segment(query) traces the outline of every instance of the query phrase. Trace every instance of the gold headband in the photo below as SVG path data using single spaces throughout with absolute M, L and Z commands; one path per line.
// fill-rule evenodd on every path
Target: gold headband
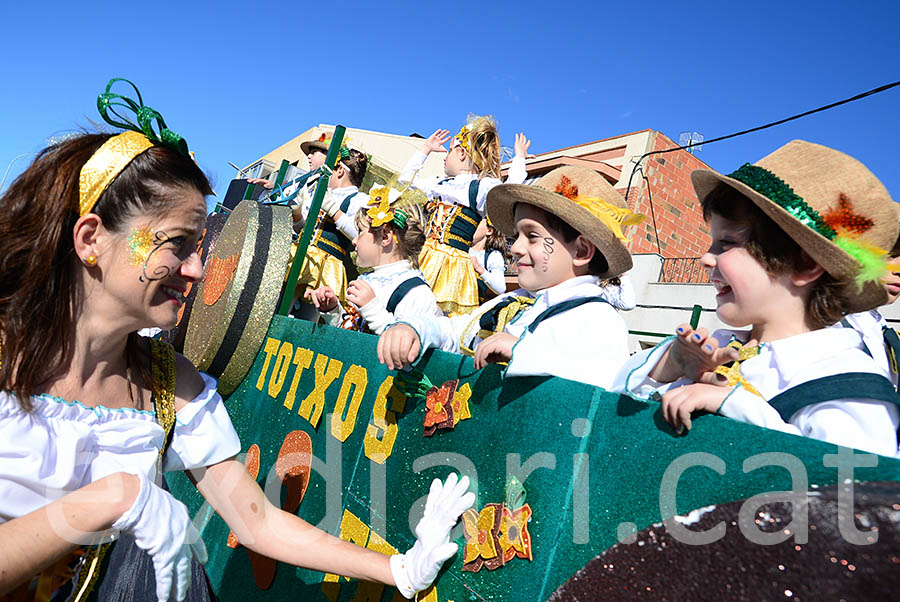
M 109 185 L 134 158 L 154 145 L 144 134 L 133 131 L 126 131 L 107 140 L 90 158 L 81 169 L 79 181 L 79 212 L 82 217 L 91 211 L 99 198 Z

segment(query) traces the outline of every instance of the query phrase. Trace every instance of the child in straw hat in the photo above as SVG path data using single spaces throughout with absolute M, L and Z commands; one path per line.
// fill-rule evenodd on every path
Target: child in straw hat
M 473 315 L 428 319 L 419 317 L 394 324 L 383 333 L 378 344 L 378 359 L 393 369 L 412 364 L 428 347 L 473 354 L 476 370 L 490 363 L 509 362 L 506 376 L 553 375 L 608 388 L 620 365 L 627 360 L 627 327 L 615 308 L 605 299 L 600 280 L 620 275 L 632 267 L 632 259 L 624 244 L 623 228 L 644 218 L 628 210 L 620 194 L 598 173 L 582 167 L 562 167 L 548 173 L 534 185 L 504 184 L 493 189 L 487 196 L 487 209 L 493 224 L 503 233 L 517 238 L 510 249 L 518 265 L 519 290 L 499 296 L 478 308 Z
M 413 155 L 401 172 L 399 180 L 425 193 L 430 201 L 426 207 L 429 213 L 427 237 L 420 260 L 420 268 L 444 312 L 450 314 L 469 313 L 479 305 L 477 274 L 468 254 L 475 232 L 485 213 L 485 200 L 489 191 L 500 183 L 501 149 L 499 134 L 493 118 L 470 116 L 468 122 L 452 140 L 449 130 L 437 130 L 426 141 L 422 151 Z M 523 183 L 526 177 L 525 160 L 530 141 L 522 134 L 516 134 L 515 156 L 510 167 L 508 181 L 514 183 Z M 428 178 L 417 175 L 431 152 L 443 152 L 448 141 L 452 142 L 444 161 L 445 178 Z
M 752 165 L 748 163 L 727 177 L 703 169 L 692 173 L 693 184 L 711 228 L 712 246 L 701 259 L 717 292 L 717 316 L 727 324 L 746 330 L 693 331 L 687 323 L 677 327 L 675 336 L 652 349 L 633 356 L 619 373 L 614 389 L 644 396 L 662 393 L 662 416 L 679 431 L 691 428 L 691 413 L 703 410 L 761 426 L 891 456 L 897 452 L 898 399 L 891 384 L 865 350 L 861 335 L 853 329 L 826 328 L 846 315 L 880 306 L 888 299 L 880 280 L 888 251 L 899 236 L 894 204 L 885 188 L 863 164 L 837 150 L 802 141 L 793 141 Z

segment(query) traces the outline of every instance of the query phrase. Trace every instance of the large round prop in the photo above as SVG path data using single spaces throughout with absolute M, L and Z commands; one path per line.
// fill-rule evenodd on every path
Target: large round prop
M 611 547 L 579 570 L 548 599 L 554 602 L 584 600 L 822 600 L 892 600 L 900 588 L 900 482 L 881 482 L 855 484 L 852 499 L 847 485 L 825 487 L 808 492 L 805 500 L 794 508 L 787 501 L 764 504 L 740 501 L 699 509 L 674 520 L 684 532 L 707 533 L 724 526 L 724 535 L 716 541 L 693 546 L 682 533 L 677 539 L 665 524 L 658 524 L 637 533 L 632 539 Z M 785 541 L 765 545 L 760 538 L 755 544 L 744 532 L 756 538 L 754 532 L 769 538 L 783 536 Z M 808 508 L 808 528 L 800 529 L 800 511 Z M 740 510 L 745 503 L 744 528 L 742 532 Z M 851 520 L 839 525 L 839 512 Z
M 172 344 L 177 352 L 183 353 L 187 327 L 200 284 L 190 284 L 185 300 L 180 311 L 176 325 L 173 329 L 161 332 L 160 339 Z M 205 272 L 210 254 L 214 251 L 216 243 L 228 217 L 226 213 L 212 213 L 207 216 L 205 228 L 198 251 Z
M 205 278 L 198 290 L 188 325 L 184 353 L 198 368 L 219 379 L 219 390 L 224 396 L 233 392 L 247 373 L 260 349 L 279 300 L 291 243 L 291 213 L 288 207 L 262 205 L 249 199 L 238 205 L 230 215 L 207 262 Z

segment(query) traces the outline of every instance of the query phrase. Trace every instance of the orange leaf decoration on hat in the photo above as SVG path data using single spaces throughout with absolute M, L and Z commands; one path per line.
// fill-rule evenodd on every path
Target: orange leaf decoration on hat
M 515 510 L 511 510 L 502 504 L 502 513 L 498 536 L 499 543 L 503 552 L 504 562 L 508 562 L 517 556 L 532 561 L 532 549 L 528 524 L 532 511 L 528 503 Z
M 845 194 L 841 193 L 839 197 L 839 203 L 837 207 L 828 211 L 823 217 L 823 221 L 836 231 L 843 229 L 844 230 L 854 232 L 858 235 L 863 233 L 870 229 L 875 223 L 872 219 L 860 214 L 854 213 L 851 202 Z
M 578 187 L 573 183 L 569 177 L 563 175 L 554 192 L 563 196 L 573 201 L 578 195 Z
M 223 259 L 213 256 L 210 260 L 210 264 L 205 279 L 205 284 L 203 294 L 203 303 L 208 306 L 213 305 L 217 302 L 233 278 L 240 257 L 240 253 Z

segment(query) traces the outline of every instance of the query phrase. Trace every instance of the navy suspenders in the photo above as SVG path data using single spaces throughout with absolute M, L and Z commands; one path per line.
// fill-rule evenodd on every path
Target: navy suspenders
M 410 290 L 419 286 L 427 286 L 427 284 L 421 277 L 413 276 L 402 282 L 398 285 L 391 295 L 386 305 L 387 311 L 393 314 L 401 301 Z

